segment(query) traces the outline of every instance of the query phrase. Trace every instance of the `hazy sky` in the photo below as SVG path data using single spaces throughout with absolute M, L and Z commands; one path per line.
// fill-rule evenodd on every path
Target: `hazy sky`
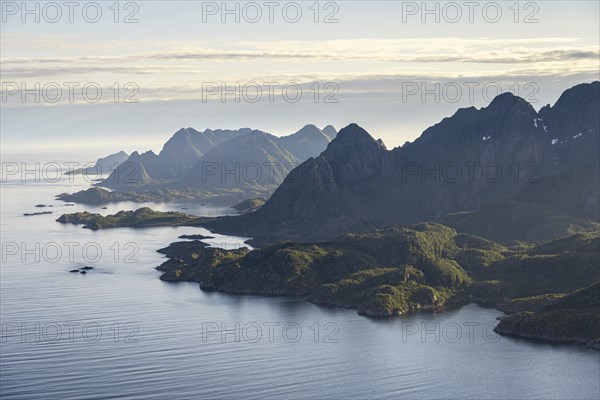
M 599 1 L 400 2 L 394 1 L 201 2 L 197 1 L 74 2 L 70 9 L 64 2 L 25 2 L 2 1 L 1 46 L 2 113 L 1 118 L 2 147 L 6 150 L 28 147 L 98 147 L 115 150 L 160 150 L 161 144 L 179 128 L 190 126 L 198 129 L 251 127 L 279 135 L 292 133 L 306 124 L 344 126 L 355 121 L 392 148 L 416 137 L 425 129 L 461 107 L 483 107 L 500 91 L 512 91 L 533 102 L 536 108 L 555 101 L 564 88 L 599 79 Z

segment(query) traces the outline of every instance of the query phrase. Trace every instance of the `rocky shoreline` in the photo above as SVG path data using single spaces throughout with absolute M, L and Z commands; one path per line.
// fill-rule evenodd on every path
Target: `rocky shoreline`
M 568 294 L 557 294 L 507 301 L 498 305 L 498 309 L 507 313 L 507 315 L 499 318 L 499 323 L 495 329 L 497 333 L 510 336 L 520 337 L 533 340 L 582 344 L 600 351 L 600 337 L 593 337 L 600 336 L 600 282 Z M 515 303 L 523 303 L 516 306 Z
M 212 237 L 201 235 L 182 235 L 183 242 L 176 242 L 158 251 L 169 258 L 157 268 L 163 273 L 159 279 L 170 282 L 181 281 L 197 282 L 202 290 L 248 295 L 301 296 L 316 304 L 354 309 L 361 315 L 372 317 L 390 317 L 425 311 L 441 312 L 457 304 L 476 303 L 491 306 L 508 314 L 500 318 L 495 331 L 499 334 L 549 342 L 581 344 L 600 350 L 600 282 L 590 286 L 584 282 L 598 282 L 598 270 L 594 263 L 599 254 L 600 234 L 579 234 L 542 245 L 515 249 L 477 237 L 461 234 L 446 226 L 433 223 L 423 223 L 410 228 L 396 227 L 364 234 L 350 234 L 326 243 L 302 243 L 284 242 L 253 250 L 245 248 L 227 250 L 211 247 L 202 241 Z M 200 226 L 205 219 L 180 212 L 160 212 L 146 208 L 106 216 L 84 212 L 62 215 L 57 221 L 63 223 L 81 224 L 92 230 L 125 227 L 177 226 Z M 546 268 L 554 268 L 555 278 L 535 284 L 524 285 L 523 280 L 538 279 Z M 536 260 L 527 270 L 521 267 Z
M 558 336 L 552 332 L 546 334 L 539 332 L 539 329 L 537 325 L 533 325 L 525 327 L 519 326 L 508 327 L 505 322 L 508 317 L 499 317 L 500 323 L 493 330 L 500 335 L 509 336 L 536 341 L 581 345 L 600 351 L 600 342 L 598 339 L 592 340 L 570 336 Z
M 509 314 L 500 318 L 495 331 L 503 335 L 553 342 L 583 344 L 600 350 L 600 319 L 598 303 L 600 283 L 564 294 L 558 290 L 586 284 L 577 282 L 561 285 L 561 276 L 550 290 L 556 293 L 526 297 L 516 295 L 523 289 L 511 281 L 520 277 L 505 277 L 500 281 L 486 280 L 495 268 L 514 255 L 510 250 L 483 240 L 477 248 L 474 265 L 464 265 L 465 249 L 452 247 L 465 239 L 450 228 L 435 224 L 425 224 L 411 229 L 394 229 L 370 235 L 348 235 L 333 242 L 308 244 L 282 243 L 251 251 L 247 249 L 226 250 L 210 247 L 201 241 L 177 242 L 157 251 L 169 258 L 156 269 L 164 273 L 159 278 L 164 281 L 196 281 L 201 289 L 235 294 L 280 296 L 285 295 L 301 296 L 316 304 L 354 309 L 361 315 L 373 317 L 390 317 L 425 311 L 441 312 L 458 304 L 473 303 L 486 304 Z M 421 241 L 414 249 L 394 255 L 395 249 L 382 250 L 381 244 L 415 234 Z M 441 260 L 439 255 L 428 254 L 427 236 L 443 245 L 442 253 L 449 259 Z M 595 279 L 593 265 L 581 265 L 579 273 L 582 282 Z M 582 246 L 597 242 L 598 238 L 584 237 L 578 244 Z M 388 267 L 397 255 L 405 262 L 397 267 Z M 531 256 L 541 251 L 539 247 L 531 249 Z M 450 262 L 462 262 L 453 267 Z M 488 270 L 483 275 L 478 269 Z

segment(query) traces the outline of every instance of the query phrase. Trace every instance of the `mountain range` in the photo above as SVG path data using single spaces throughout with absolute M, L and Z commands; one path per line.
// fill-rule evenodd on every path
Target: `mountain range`
M 89 176 L 99 176 L 103 174 L 110 173 L 118 167 L 122 163 L 126 161 L 130 157 L 127 153 L 123 151 L 118 152 L 104 157 L 98 158 L 93 167 L 80 168 L 65 172 L 66 175 L 70 175 L 81 174 Z
M 346 233 L 374 230 L 388 225 L 435 221 L 454 227 L 460 231 L 502 241 L 513 240 L 544 241 L 570 233 L 598 230 L 599 206 L 600 124 L 598 111 L 600 107 L 600 83 L 596 81 L 567 89 L 553 106 L 547 105 L 538 112 L 525 100 L 510 93 L 499 94 L 487 107 L 460 109 L 452 116 L 429 128 L 415 141 L 391 150 L 358 125 L 351 124 L 343 129 L 319 156 L 310 158 L 291 171 L 266 203 L 257 211 L 240 216 L 220 218 L 206 222 L 207 227 L 219 231 L 251 236 L 259 243 L 287 239 L 304 241 L 329 240 Z
M 159 251 L 169 258 L 159 268 L 165 281 L 196 281 L 202 289 L 247 294 L 304 296 L 315 303 L 356 309 L 360 314 L 386 317 L 424 310 L 442 311 L 446 306 L 475 302 L 493 306 L 507 313 L 493 330 L 500 334 L 546 341 L 581 343 L 600 350 L 599 280 L 600 205 L 600 81 L 568 88 L 553 105 L 547 105 L 536 111 L 526 100 L 506 92 L 496 97 L 487 107 L 459 109 L 456 113 L 424 131 L 418 139 L 391 150 L 355 123 L 338 131 L 307 126 L 295 134 L 281 138 L 256 130 L 225 132 L 206 149 L 193 130 L 174 135 L 158 156 L 131 155 L 141 168 L 146 188 L 154 186 L 159 190 L 135 193 L 141 201 L 188 198 L 197 201 L 223 191 L 239 194 L 275 190 L 269 198 L 250 198 L 234 206 L 242 215 L 211 218 L 144 208 L 105 216 L 86 212 L 62 215 L 58 222 L 80 224 L 91 229 L 155 226 L 204 226 L 213 232 L 252 237 L 253 250 L 245 247 L 228 250 L 202 243 L 203 235 L 180 236 L 191 241 L 173 243 Z M 61 198 L 67 202 L 85 198 L 98 202 L 130 200 L 132 191 L 107 191 L 97 187 Z M 249 179 L 250 168 L 264 165 L 293 167 L 290 171 L 269 169 L 269 175 Z
M 207 130 L 200 132 L 190 128 L 180 129 L 165 143 L 159 154 L 149 151 L 141 154 L 136 151 L 99 185 L 100 186 L 123 189 L 145 190 L 156 188 L 234 189 L 244 186 L 251 186 L 266 190 L 273 190 L 282 182 L 286 172 L 308 158 L 319 154 L 336 134 L 335 128 L 329 126 L 321 130 L 313 125 L 308 125 L 290 136 L 279 137 L 257 130 L 246 128 L 235 130 Z

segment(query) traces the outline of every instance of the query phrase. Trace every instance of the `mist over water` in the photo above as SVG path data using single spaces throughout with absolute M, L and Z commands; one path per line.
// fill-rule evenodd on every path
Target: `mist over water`
M 169 283 L 160 281 L 156 267 L 166 259 L 156 251 L 188 233 L 216 236 L 207 243 L 226 248 L 243 247 L 245 238 L 212 235 L 206 229 L 188 227 L 124 228 L 93 231 L 54 222 L 61 214 L 85 210 L 105 214 L 147 206 L 160 210 L 170 210 L 210 216 L 234 213 L 229 207 L 170 204 L 109 204 L 105 210 L 98 206 L 67 206 L 53 198 L 57 194 L 85 189 L 91 184 L 80 177 L 52 182 L 44 179 L 23 181 L 18 174 L 1 183 L 2 266 L 0 270 L 0 316 L 2 327 L 0 370 L 2 398 L 17 399 L 139 398 L 144 399 L 184 398 L 345 398 L 426 398 L 599 398 L 600 360 L 596 351 L 576 346 L 539 343 L 498 336 L 492 330 L 500 311 L 470 305 L 438 314 L 425 313 L 390 319 L 373 319 L 360 316 L 353 310 L 316 306 L 301 298 L 233 295 L 201 291 L 196 283 Z M 68 271 L 86 266 L 94 267 L 86 275 Z M 53 211 L 49 214 L 24 217 L 25 212 Z M 22 161 L 16 156 L 3 156 L 3 161 Z M 7 250 L 8 243 L 18 246 L 17 252 Z M 53 154 L 41 159 L 63 161 Z M 36 203 L 54 206 L 36 209 Z

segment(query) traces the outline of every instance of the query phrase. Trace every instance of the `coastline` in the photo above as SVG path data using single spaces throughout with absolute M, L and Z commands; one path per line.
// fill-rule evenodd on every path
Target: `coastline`
M 396 309 L 390 313 L 388 309 L 380 307 L 362 307 L 353 299 L 346 299 L 322 295 L 321 291 L 308 288 L 294 289 L 280 285 L 265 288 L 251 285 L 233 285 L 228 281 L 222 281 L 204 274 L 201 267 L 194 271 L 183 272 L 188 265 L 190 253 L 213 269 L 218 268 L 214 261 L 225 256 L 223 250 L 209 247 L 206 243 L 198 240 L 191 242 L 177 242 L 157 251 L 167 256 L 167 260 L 155 269 L 162 272 L 160 279 L 167 282 L 197 282 L 200 289 L 209 292 L 219 292 L 237 295 L 280 296 L 293 296 L 300 297 L 315 305 L 356 310 L 357 314 L 371 318 L 392 318 L 424 312 L 442 313 L 469 304 L 475 304 L 496 310 L 501 313 L 494 331 L 500 335 L 520 338 L 548 343 L 565 343 L 583 346 L 600 351 L 600 341 L 575 335 L 567 336 L 561 335 L 559 328 L 564 322 L 564 318 L 552 320 L 548 326 L 537 324 L 530 318 L 526 319 L 527 324 L 509 324 L 514 318 L 523 315 L 523 311 L 510 306 L 517 299 L 504 297 L 479 297 L 470 293 L 476 285 L 469 286 L 458 290 L 442 301 L 431 304 L 411 303 L 411 306 L 401 313 Z M 236 263 L 226 271 L 226 276 L 233 277 L 237 269 L 242 267 Z M 250 252 L 246 249 L 238 249 L 236 256 L 245 256 Z M 538 317 L 537 313 L 530 315 Z M 539 313 L 543 317 L 545 313 Z
M 498 334 L 548 342 L 583 344 L 600 351 L 600 340 L 587 331 L 584 335 L 568 325 L 584 328 L 600 322 L 600 315 L 590 310 L 590 304 L 597 300 L 592 293 L 583 298 L 588 303 L 582 311 L 578 305 L 572 310 L 568 308 L 552 311 L 555 305 L 588 289 L 531 297 L 502 294 L 504 284 L 478 275 L 477 269 L 465 271 L 457 263 L 458 271 L 447 263 L 456 261 L 452 258 L 441 260 L 434 254 L 432 260 L 427 257 L 426 235 L 437 245 L 443 242 L 446 249 L 460 259 L 460 249 L 453 246 L 462 240 L 455 230 L 438 224 L 424 223 L 409 228 L 391 228 L 377 233 L 395 239 L 416 233 L 424 240 L 411 261 L 416 267 L 406 264 L 391 268 L 375 260 L 384 256 L 386 240 L 380 242 L 367 234 L 351 235 L 326 243 L 285 243 L 267 246 L 265 251 L 254 252 L 246 248 L 231 250 L 214 248 L 202 241 L 205 237 L 192 235 L 186 238 L 196 240 L 172 243 L 158 251 L 169 258 L 156 269 L 162 272 L 160 280 L 172 282 L 182 281 L 198 283 L 202 290 L 244 295 L 299 296 L 314 304 L 353 309 L 360 315 L 379 318 L 395 317 L 418 312 L 442 312 L 457 305 L 473 303 L 489 306 L 505 314 L 494 329 Z M 205 218 L 177 212 L 157 212 L 147 207 L 133 211 L 124 211 L 108 216 L 86 213 L 64 214 L 57 221 L 62 223 L 83 224 L 85 228 L 94 230 L 121 227 L 184 226 L 201 226 Z M 322 265 L 318 268 L 333 268 L 329 277 L 311 269 L 319 262 L 315 259 L 341 251 L 346 252 L 346 256 L 356 260 Z M 482 239 L 481 251 L 496 246 L 494 251 L 507 252 L 491 242 Z M 348 262 L 364 262 L 371 267 L 356 266 L 348 269 Z M 570 315 L 574 313 L 580 317 L 574 320 Z M 264 264 L 270 269 L 260 270 Z M 244 243 L 252 243 L 254 239 L 249 239 Z

